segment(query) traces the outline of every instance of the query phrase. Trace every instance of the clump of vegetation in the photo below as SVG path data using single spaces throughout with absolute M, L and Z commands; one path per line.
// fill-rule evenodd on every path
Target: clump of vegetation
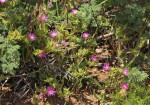
M 131 104 L 144 105 L 149 103 L 148 97 L 149 99 L 150 90 L 145 85 L 145 80 L 147 80 L 149 75 L 149 71 L 144 71 L 143 64 L 148 68 L 150 60 L 149 59 L 149 34 L 148 11 L 149 9 L 145 1 L 136 0 L 79 0 L 33 0 L 0 0 L 0 26 L 0 66 L 2 74 L 0 76 L 0 80 L 2 80 L 2 87 L 6 84 L 8 80 L 14 80 L 16 81 L 13 87 L 14 92 L 18 92 L 20 98 L 25 97 L 30 90 L 33 96 L 32 99 L 35 103 L 42 101 L 46 102 L 51 97 L 57 96 L 66 99 L 74 95 L 80 97 L 83 91 L 90 90 L 93 95 L 99 100 L 101 104 L 108 104 L 108 103 L 116 105 L 125 104 Z

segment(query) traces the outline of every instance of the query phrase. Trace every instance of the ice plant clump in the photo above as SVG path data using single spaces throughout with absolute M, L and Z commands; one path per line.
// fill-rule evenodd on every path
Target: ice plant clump
M 122 83 L 121 85 L 122 89 L 127 90 L 129 88 L 129 84 L 127 83 Z
M 110 68 L 110 64 L 109 63 L 105 63 L 103 67 L 103 70 L 108 71 Z
M 99 60 L 99 58 L 95 56 L 91 56 L 91 60 L 94 62 Z
M 28 38 L 32 41 L 36 40 L 37 38 L 37 36 L 35 34 L 31 33 L 28 35 Z
M 46 93 L 48 96 L 52 96 L 56 94 L 56 93 L 55 89 L 50 86 L 48 88 L 47 86 Z
M 52 37 L 53 38 L 58 36 L 58 31 L 56 30 L 51 30 L 49 33 L 50 37 Z
M 46 52 L 42 51 L 39 53 L 39 58 L 43 59 L 46 58 Z
M 4 3 L 8 1 L 9 0 L 0 0 L 0 3 Z
M 73 10 L 72 8 L 71 13 L 75 15 L 78 13 L 78 10 L 74 9 Z
M 46 14 L 42 14 L 39 18 L 39 21 L 44 21 L 49 18 L 48 17 Z
M 122 72 L 124 75 L 128 76 L 128 71 L 125 67 Z
M 68 42 L 64 40 L 63 39 L 62 44 L 67 46 L 68 44 L 69 46 L 69 42 Z
M 91 35 L 90 34 L 86 32 L 82 34 L 81 37 L 86 38 L 87 38 Z
M 39 99 L 43 100 L 44 99 L 44 95 L 41 93 L 38 95 Z

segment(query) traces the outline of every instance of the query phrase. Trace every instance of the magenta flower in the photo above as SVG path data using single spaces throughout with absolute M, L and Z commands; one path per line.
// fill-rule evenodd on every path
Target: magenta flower
M 55 47 L 59 47 L 59 44 L 56 42 L 53 43 Z
M 78 13 L 78 10 L 74 9 L 73 10 L 72 8 L 71 13 L 75 15 Z
M 41 93 L 38 95 L 39 99 L 43 100 L 44 99 L 44 95 Z
M 49 33 L 50 37 L 52 37 L 53 38 L 58 36 L 58 31 L 56 30 L 51 30 Z
M 91 35 L 90 34 L 86 32 L 82 34 L 81 37 L 86 38 L 87 38 Z
M 103 67 L 103 70 L 108 71 L 110 68 L 110 64 L 109 63 L 105 63 Z
M 128 90 L 127 89 L 129 88 L 129 84 L 127 83 L 122 83 L 121 85 L 122 89 Z
M 128 74 L 129 74 L 127 69 L 125 67 L 122 72 L 124 75 L 128 76 Z
M 28 33 L 28 38 L 32 41 L 36 40 L 37 38 L 37 36 L 35 34 L 31 33 L 29 35 Z
M 44 21 L 49 18 L 48 17 L 46 14 L 42 14 L 39 18 L 39 21 Z
M 94 62 L 99 60 L 99 58 L 95 56 L 91 56 L 91 58 L 90 59 Z
M 51 8 L 53 6 L 52 2 L 48 2 L 48 6 Z
M 8 1 L 9 0 L 0 0 L 0 3 L 4 3 Z
M 56 93 L 55 89 L 50 86 L 48 88 L 47 86 L 46 93 L 48 96 L 52 96 L 56 94 Z
M 39 53 L 39 58 L 43 59 L 46 58 L 46 52 L 42 51 L 43 52 Z
M 68 44 L 69 46 L 69 42 L 68 42 L 64 40 L 63 39 L 62 44 L 67 46 Z

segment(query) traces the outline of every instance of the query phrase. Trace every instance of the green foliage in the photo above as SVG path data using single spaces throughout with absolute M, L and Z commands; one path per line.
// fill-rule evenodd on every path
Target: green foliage
M 144 57 L 139 56 L 142 54 L 141 48 L 145 47 L 146 43 L 149 39 L 148 36 L 150 36 L 146 33 L 148 33 L 147 27 L 148 21 L 148 15 L 147 17 L 148 12 L 145 6 L 144 7 L 145 2 L 144 1 L 142 6 L 140 3 L 141 2 L 136 2 L 132 1 L 131 3 L 127 5 L 126 3 L 122 6 L 120 6 L 120 9 L 115 12 L 110 12 L 112 18 L 110 19 L 114 22 L 113 27 L 115 31 L 115 39 L 118 40 L 117 46 L 118 44 L 118 46 L 116 50 L 117 52 L 117 56 L 123 59 L 125 59 L 127 58 L 126 62 L 124 62 L 127 66 L 131 66 L 132 64 L 141 65 L 139 64 L 141 63 L 137 61 L 143 60 L 144 60 Z M 124 47 L 127 47 L 127 50 L 124 49 Z M 137 62 L 136 63 L 135 60 L 136 59 Z M 145 55 L 148 56 L 148 54 Z M 149 46 L 148 44 L 147 46 Z M 139 59 L 141 60 L 138 60 Z
M 37 92 L 34 98 L 38 98 L 38 93 L 44 93 L 45 91 L 46 85 L 50 85 L 56 89 L 57 93 L 60 97 L 68 97 L 73 94 L 84 88 L 89 88 L 93 89 L 94 86 L 97 90 L 104 89 L 104 92 L 96 95 L 105 102 L 107 102 L 106 94 L 113 94 L 109 101 L 115 105 L 130 105 L 128 104 L 142 105 L 147 104 L 149 96 L 142 97 L 143 94 L 149 95 L 149 90 L 145 91 L 139 84 L 143 83 L 148 77 L 147 73 L 139 69 L 137 65 L 142 66 L 141 61 L 146 61 L 150 66 L 149 48 L 149 31 L 148 7 L 146 3 L 139 0 L 88 0 L 87 2 L 83 0 L 78 0 L 78 3 L 74 0 L 51 0 L 53 6 L 48 6 L 48 0 L 8 0 L 8 2 L 0 4 L 0 25 L 0 35 L 5 36 L 0 38 L 0 65 L 4 74 L 11 74 L 15 76 L 16 71 L 23 74 L 29 78 L 36 80 L 38 85 L 36 88 Z M 111 55 L 122 60 L 122 62 L 115 62 L 111 63 L 108 59 L 104 60 L 100 58 L 100 60 L 95 62 L 90 59 L 91 55 L 96 55 L 95 50 L 96 47 L 103 47 L 100 45 L 107 44 L 111 47 L 106 50 L 113 50 Z M 107 79 L 103 81 L 98 80 L 97 76 L 93 75 L 89 72 L 94 65 L 101 69 L 102 68 L 99 63 L 102 63 L 106 61 L 117 66 L 112 68 L 107 72 L 98 70 L 98 74 L 100 79 L 106 74 Z M 127 96 L 119 96 L 118 91 L 122 82 L 128 82 L 130 87 L 127 91 Z M 121 64 L 130 69 L 129 70 L 129 76 L 123 76 L 122 71 Z M 49 34 L 53 30 L 58 30 L 58 37 L 51 38 Z M 46 14 L 49 18 L 41 22 L 40 20 L 42 14 Z M 36 40 L 32 40 L 27 36 L 31 33 L 35 34 Z M 85 32 L 91 34 L 87 39 L 80 36 Z M 46 52 L 46 58 L 39 58 L 42 52 Z M 78 11 L 76 15 L 72 13 L 72 8 L 76 8 Z M 63 40 L 69 43 L 67 44 L 62 44 Z M 104 34 L 106 36 L 98 38 Z M 111 37 L 107 36 L 110 32 Z M 143 47 L 147 50 L 142 51 Z M 20 70 L 21 67 L 23 67 L 23 71 Z M 104 73 L 103 76 L 99 74 Z
M 143 84 L 139 85 L 137 84 L 133 84 L 130 86 L 130 90 L 128 91 L 127 92 L 127 96 L 124 96 L 119 93 L 115 94 L 113 94 L 109 97 L 111 97 L 113 101 L 112 100 L 111 105 L 148 105 L 150 102 L 149 97 L 150 99 L 150 89 L 148 88 Z
M 145 16 L 144 18 L 145 12 L 145 8 L 144 8 L 139 5 L 135 4 L 130 4 L 132 5 L 126 5 L 126 6 L 123 11 L 117 14 L 116 15 L 116 21 L 121 24 L 126 25 L 128 26 L 126 27 L 131 27 L 136 30 L 137 30 L 142 27 L 144 20 Z
M 108 24 L 110 23 L 105 23 L 104 20 L 106 20 L 104 17 L 100 16 L 100 13 L 102 9 L 102 5 L 106 2 L 108 1 L 106 0 L 102 1 L 104 2 L 99 2 L 96 0 L 91 0 L 90 3 L 86 3 L 80 6 L 79 9 L 78 17 L 82 23 L 84 27 L 85 24 L 85 28 L 89 26 L 90 24 L 90 27 L 100 27 L 98 26 L 104 23 L 104 24 Z
M 140 68 L 136 67 L 132 67 L 134 68 L 131 68 L 129 73 L 129 77 L 128 81 L 131 83 L 137 83 L 137 84 L 144 81 L 144 80 L 148 78 L 149 75 L 145 72 L 144 71 L 140 71 Z
M 8 74 L 15 75 L 16 71 L 14 69 L 18 68 L 20 63 L 20 54 L 19 50 L 20 46 L 16 44 L 16 42 L 9 40 L 5 39 L 2 37 L 0 37 L 0 44 L 1 42 L 0 47 L 1 54 L 0 59 L 1 64 L 0 65 L 2 68 L 3 73 Z

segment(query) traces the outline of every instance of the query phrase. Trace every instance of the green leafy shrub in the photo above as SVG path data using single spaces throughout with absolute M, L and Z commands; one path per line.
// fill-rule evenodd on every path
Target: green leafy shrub
M 2 68 L 3 73 L 7 74 L 8 73 L 14 75 L 15 75 L 16 71 L 13 69 L 17 69 L 19 67 L 20 61 L 20 54 L 19 50 L 20 46 L 18 45 L 13 41 L 4 39 L 3 37 L 0 37 L 0 44 L 1 42 L 0 47 L 1 55 L 0 60 L 1 64 L 0 65 Z
M 99 91 L 93 91 L 98 99 L 105 103 L 109 100 L 111 104 L 133 103 L 141 97 L 140 95 L 136 97 L 136 93 L 139 89 L 139 94 L 141 94 L 145 91 L 137 84 L 144 82 L 144 80 L 148 78 L 148 74 L 136 67 L 142 63 L 136 61 L 146 60 L 148 62 L 149 58 L 148 51 L 149 41 L 148 28 L 148 15 L 147 6 L 139 1 L 131 0 L 90 0 L 86 1 L 82 0 L 78 2 L 71 0 L 50 0 L 34 0 L 26 1 L 15 0 L 1 3 L 2 8 L 0 8 L 1 13 L 0 14 L 0 34 L 5 37 L 0 37 L 0 49 L 1 53 L 0 57 L 0 61 L 3 73 L 15 75 L 17 73 L 25 78 L 32 81 L 35 91 L 34 99 L 38 102 L 41 99 L 47 99 L 46 93 L 48 85 L 52 87 L 48 91 L 55 93 L 56 90 L 59 97 L 68 97 L 76 93 L 80 93 L 82 89 L 95 88 Z M 120 59 L 112 68 L 112 66 L 115 63 L 108 60 L 97 56 L 95 49 L 100 47 L 101 48 L 103 44 L 110 46 L 107 50 L 112 50 L 112 57 Z M 95 67 L 102 68 L 103 65 L 103 70 L 98 70 L 99 75 L 102 73 L 107 74 L 107 79 L 103 81 L 94 75 L 90 74 L 91 68 Z M 148 96 L 144 96 L 137 104 L 143 104 L 148 102 Z M 119 97 L 119 92 L 122 88 L 129 95 L 125 96 Z M 128 68 L 129 75 L 122 73 L 123 67 Z M 131 93 L 132 88 L 134 88 L 134 83 L 139 88 Z M 146 53 L 141 51 L 144 48 L 146 48 Z M 146 94 L 150 94 L 148 90 Z M 108 96 L 112 93 L 112 97 Z M 40 99 L 39 95 L 43 95 Z M 76 10 L 76 13 L 71 11 Z M 99 63 L 106 63 L 101 65 Z M 108 67 L 110 63 L 111 67 Z M 125 88 L 121 85 L 125 85 Z M 102 89 L 104 90 L 98 93 Z M 48 94 L 52 94 L 48 92 Z
M 137 84 L 144 81 L 146 79 L 147 79 L 149 75 L 145 72 L 144 71 L 140 71 L 139 68 L 135 67 L 133 68 L 131 68 L 130 71 L 129 78 L 129 82 L 133 83 L 137 83 Z
M 150 93 L 150 89 L 145 86 L 145 84 L 138 85 L 136 84 L 132 84 L 132 88 L 129 88 L 131 89 L 127 92 L 127 96 L 120 95 L 119 93 L 117 94 L 115 94 L 111 95 L 112 100 L 113 98 L 113 103 L 112 101 L 111 105 L 117 105 L 121 104 L 128 105 L 135 105 L 133 104 L 142 105 L 146 105 L 144 104 L 148 105 L 150 102 L 149 100 L 150 96 L 149 98 Z

